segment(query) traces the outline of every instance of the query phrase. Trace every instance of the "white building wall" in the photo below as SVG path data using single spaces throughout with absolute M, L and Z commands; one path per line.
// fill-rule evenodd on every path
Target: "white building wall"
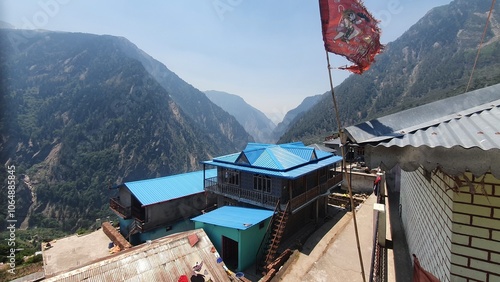
M 445 189 L 440 176 L 435 174 L 426 172 L 422 167 L 412 172 L 401 171 L 401 189 L 400 194 L 401 216 L 408 244 L 410 254 L 415 254 L 419 260 L 422 267 L 436 276 L 441 281 L 450 281 L 451 253 L 452 221 L 452 205 L 453 191 Z
M 500 180 L 489 173 L 479 177 L 474 177 L 472 174 L 468 173 L 460 178 L 462 186 L 458 188 L 460 192 L 454 193 L 453 234 L 453 242 L 451 250 L 452 254 L 451 261 L 451 273 L 452 281 L 500 281 Z M 469 181 L 472 185 L 467 185 Z

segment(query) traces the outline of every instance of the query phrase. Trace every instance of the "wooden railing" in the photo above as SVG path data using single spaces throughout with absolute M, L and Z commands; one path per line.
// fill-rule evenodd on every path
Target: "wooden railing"
M 298 208 L 321 195 L 325 193 L 332 187 L 337 184 L 339 184 L 342 180 L 342 174 L 339 174 L 330 179 L 325 183 L 319 185 L 297 196 L 290 200 L 290 207 L 292 211 Z
M 215 177 L 213 178 L 205 179 L 205 189 L 212 192 L 223 195 L 236 200 L 260 205 L 269 208 L 274 208 L 276 202 L 278 201 L 279 197 L 259 191 L 256 191 L 244 189 L 230 185 L 225 184 L 217 183 L 217 178 Z
M 229 185 L 217 183 L 217 177 L 205 179 L 205 189 L 209 191 L 227 196 L 227 197 L 242 201 L 249 201 L 260 204 L 268 208 L 274 208 L 274 204 L 278 201 L 279 197 L 268 194 L 262 192 L 243 189 Z M 292 211 L 323 194 L 327 192 L 333 186 L 340 183 L 343 179 L 342 174 L 338 174 L 326 182 L 315 187 L 291 199 L 289 205 Z
M 110 201 L 110 208 L 116 212 L 119 215 L 125 219 L 130 217 L 131 216 L 131 212 L 130 207 L 126 207 L 121 204 L 119 198 L 119 197 L 115 198 L 111 198 Z

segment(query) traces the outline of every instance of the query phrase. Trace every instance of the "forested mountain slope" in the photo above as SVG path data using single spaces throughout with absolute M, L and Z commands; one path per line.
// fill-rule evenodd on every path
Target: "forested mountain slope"
M 0 121 L 1 137 L 0 141 L 1 157 L 0 180 L 5 183 L 7 165 L 14 165 L 17 180 L 16 207 L 18 224 L 25 226 L 51 227 L 71 232 L 80 227 L 87 227 L 98 218 L 109 214 L 109 186 L 127 181 L 156 177 L 200 169 L 199 162 L 218 155 L 230 153 L 252 139 L 234 118 L 212 103 L 200 92 L 203 100 L 191 100 L 191 104 L 200 104 L 209 111 L 200 111 L 198 119 L 194 119 L 172 99 L 178 94 L 188 100 L 191 96 L 173 86 L 168 90 L 145 68 L 143 62 L 131 56 L 132 44 L 124 42 L 123 38 L 76 33 L 0 29 L 0 43 L 2 115 Z M 171 72 L 172 83 L 183 89 L 190 88 Z M 5 210 L 1 210 L 2 226 L 5 222 Z M 7 197 L 1 197 L 0 204 L 6 206 Z M 3 194 L 7 194 L 6 185 L 2 185 Z M 130 47 L 125 52 L 123 45 Z
M 399 38 L 387 45 L 383 53 L 377 56 L 370 70 L 360 75 L 351 75 L 335 89 L 342 125 L 347 126 L 450 96 L 464 93 L 469 80 L 492 1 L 484 0 L 473 1 L 456 0 L 447 5 L 434 8 Z M 278 142 L 285 142 L 300 140 L 306 143 L 320 142 L 337 130 L 332 98 L 329 91 L 324 94 L 321 101 L 292 125 Z M 497 3 L 491 18 L 469 90 L 480 88 L 500 82 L 500 4 Z

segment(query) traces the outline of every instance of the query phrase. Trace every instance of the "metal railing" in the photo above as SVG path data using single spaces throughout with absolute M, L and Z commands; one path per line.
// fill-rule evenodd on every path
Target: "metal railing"
M 379 241 L 379 224 L 383 224 L 384 227 L 386 224 L 381 223 L 378 216 L 376 215 L 374 225 L 375 225 L 373 237 L 373 243 L 372 256 L 370 270 L 370 282 L 387 282 L 387 248 L 381 245 Z M 380 181 L 378 188 L 377 203 L 381 204 L 385 204 L 385 198 L 380 191 L 385 186 Z

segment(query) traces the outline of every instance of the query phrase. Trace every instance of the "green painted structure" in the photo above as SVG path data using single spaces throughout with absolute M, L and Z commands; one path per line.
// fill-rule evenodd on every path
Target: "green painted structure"
M 257 252 L 266 232 L 274 211 L 267 210 L 247 208 L 231 206 L 224 206 L 213 211 L 199 216 L 192 219 L 195 224 L 195 229 L 202 228 L 205 232 L 223 259 L 225 264 L 233 271 L 238 272 L 247 269 L 254 264 L 257 256 Z

